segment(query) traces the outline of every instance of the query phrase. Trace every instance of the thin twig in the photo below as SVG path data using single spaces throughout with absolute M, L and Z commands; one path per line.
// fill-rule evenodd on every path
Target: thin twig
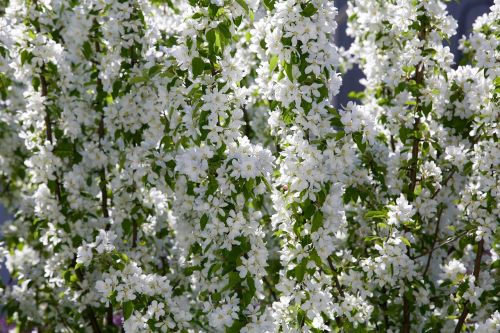
M 411 167 L 409 175 L 410 181 L 408 192 L 409 201 L 413 201 L 415 196 L 414 192 L 416 187 L 417 181 L 419 147 L 420 139 L 415 134 L 419 130 L 420 122 L 420 117 L 418 113 L 414 123 L 414 133 L 415 136 L 413 140 L 411 160 Z M 403 312 L 402 333 L 410 333 L 411 325 L 410 301 L 403 291 Z M 421 61 L 416 67 L 414 79 L 417 84 L 421 84 L 424 83 L 425 77 L 425 64 Z M 425 41 L 427 33 L 425 25 L 422 30 L 419 31 L 418 38 L 421 41 Z M 420 99 L 417 95 L 416 102 L 416 109 L 417 113 L 420 108 Z M 410 247 L 406 250 L 410 255 Z
M 345 297 L 345 295 L 342 287 L 338 279 L 338 273 L 333 264 L 330 257 L 328 257 L 327 260 L 330 268 L 334 274 L 334 281 L 336 288 L 341 296 L 341 297 Z
M 138 227 L 137 222 L 135 218 L 133 218 L 132 221 L 132 243 L 131 247 L 134 248 L 137 246 L 138 231 Z
M 346 297 L 345 296 L 344 291 L 338 279 L 338 271 L 336 270 L 330 257 L 328 257 L 327 260 L 330 268 L 334 274 L 333 275 L 334 282 L 335 286 L 339 293 L 342 298 Z M 338 327 L 341 328 L 343 325 L 341 317 L 337 316 L 335 316 L 335 320 Z
M 438 237 L 441 219 L 444 210 L 444 206 L 440 206 L 437 216 L 437 220 L 433 236 L 433 239 L 431 247 L 426 264 L 423 274 L 424 279 L 426 275 L 430 266 L 432 256 L 435 246 L 437 242 L 437 237 Z
M 100 150 L 104 152 L 102 143 L 104 140 L 105 135 L 104 122 L 104 112 L 103 107 L 102 94 L 104 90 L 102 81 L 99 75 L 99 70 L 97 70 L 96 89 L 96 108 L 101 112 L 98 129 L 98 146 Z M 109 213 L 107 201 L 108 201 L 107 188 L 106 170 L 104 165 L 99 172 L 100 181 L 99 185 L 101 193 L 101 208 L 103 216 L 107 221 L 106 225 L 105 230 L 109 230 L 111 226 L 109 219 Z M 99 54 L 101 52 L 100 45 L 98 39 L 98 29 L 95 29 L 95 33 L 94 35 L 95 41 L 94 43 L 96 54 Z M 96 59 L 95 63 L 96 69 L 98 65 L 98 62 Z M 94 20 L 94 25 L 98 25 L 97 20 Z
M 432 194 L 431 199 L 433 199 L 439 194 L 442 189 L 442 188 L 446 187 L 448 183 L 452 178 L 456 172 L 457 170 L 458 169 L 453 169 L 444 180 L 442 185 L 440 188 L 436 189 L 434 193 Z M 479 127 L 477 131 L 480 132 L 472 139 L 471 144 L 469 150 L 473 148 L 474 146 L 479 140 L 481 136 L 481 130 L 484 124 Z
M 102 331 L 99 325 L 97 318 L 93 309 L 91 306 L 86 306 L 86 310 L 88 319 L 90 323 L 92 330 L 95 333 L 102 333 Z M 84 281 L 84 277 L 83 273 L 80 268 L 76 269 L 75 268 L 75 273 L 81 283 Z
M 277 301 L 278 299 L 277 295 L 268 279 L 267 278 L 266 276 L 263 276 L 262 280 L 268 288 L 272 297 L 274 301 Z
M 478 247 L 476 255 L 475 260 L 473 275 L 475 278 L 475 284 L 478 284 L 478 280 L 479 276 L 482 257 L 482 256 L 484 252 L 484 239 L 481 239 L 478 244 Z M 464 304 L 464 307 L 462 312 L 460 316 L 454 331 L 456 333 L 460 333 L 462 329 L 462 327 L 469 313 L 469 303 L 467 300 Z
M 250 139 L 251 130 L 250 121 L 249 117 L 248 112 L 245 106 L 244 105 L 242 109 L 243 113 L 243 117 L 245 124 L 244 129 L 244 133 L 247 138 Z
M 409 197 L 410 201 L 413 201 L 415 188 L 416 188 L 417 180 L 418 165 L 419 147 L 420 139 L 416 137 L 413 140 L 411 158 L 411 165 L 409 174 L 410 182 L 408 192 Z M 416 117 L 414 125 L 414 132 L 416 132 L 420 125 L 420 117 Z
M 475 229 L 471 229 L 463 232 L 454 237 L 441 242 L 439 245 L 435 246 L 433 251 L 445 245 L 455 241 L 464 236 L 468 234 L 469 232 L 474 230 Z M 432 252 L 430 251 L 412 258 L 413 259 L 415 259 L 423 257 L 428 255 Z

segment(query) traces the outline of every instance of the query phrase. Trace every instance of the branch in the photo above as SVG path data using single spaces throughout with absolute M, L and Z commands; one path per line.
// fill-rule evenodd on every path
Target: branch
M 414 192 L 417 182 L 418 163 L 419 149 L 419 143 L 420 141 L 416 136 L 413 141 L 412 148 L 411 161 L 411 165 L 409 174 L 410 182 L 408 192 L 409 198 L 412 202 L 414 197 Z M 416 117 L 414 125 L 414 132 L 417 131 L 420 124 L 420 117 Z
M 243 114 L 243 118 L 245 123 L 244 128 L 244 133 L 247 138 L 250 139 L 251 130 L 250 121 L 249 117 L 248 112 L 245 106 L 242 107 Z
M 268 279 L 267 278 L 266 276 L 263 276 L 262 280 L 268 288 L 272 297 L 274 301 L 277 301 L 278 299 L 277 295 Z
M 477 284 L 480 271 L 480 267 L 483 253 L 484 253 L 484 239 L 481 239 L 478 244 L 478 247 L 475 260 L 473 275 L 475 278 L 475 284 Z M 456 333 L 460 333 L 462 329 L 462 327 L 469 313 L 468 301 L 466 301 L 462 312 L 460 316 L 454 331 Z
M 335 268 L 332 262 L 330 257 L 328 257 L 327 260 L 330 268 L 334 274 L 333 277 L 335 286 L 339 293 L 342 298 L 346 297 L 345 296 L 343 289 L 338 279 L 338 272 Z M 343 326 L 341 317 L 337 316 L 335 316 L 335 320 L 338 327 L 340 328 Z
M 341 297 L 345 297 L 345 295 L 342 287 L 338 279 L 338 272 L 333 265 L 333 264 L 330 257 L 327 258 L 330 269 L 335 273 L 334 276 L 334 280 L 335 286 L 341 296 Z
M 109 326 L 115 325 L 113 323 L 113 306 L 110 301 L 110 303 L 109 306 L 107 310 L 106 324 Z
M 439 244 L 438 246 L 434 247 L 434 250 L 452 242 L 468 234 L 469 232 L 475 230 L 473 229 L 469 229 L 471 230 L 467 230 L 456 236 L 452 238 L 446 240 Z M 413 260 L 419 258 L 429 255 L 432 252 L 430 251 L 412 258 Z
M 442 214 L 444 210 L 444 206 L 440 206 L 437 216 L 437 220 L 434 232 L 433 239 L 431 247 L 426 264 L 423 274 L 424 279 L 429 269 L 432 256 L 435 246 L 437 242 L 437 239 L 439 232 L 440 225 Z
M 98 129 L 98 145 L 100 150 L 103 151 L 102 142 L 104 139 L 105 134 L 104 123 L 104 114 L 102 102 L 103 85 L 102 81 L 99 76 L 99 70 L 97 74 L 96 85 L 96 107 L 101 113 Z M 106 171 L 105 167 L 102 167 L 99 173 L 100 181 L 99 185 L 101 194 L 101 208 L 104 219 L 105 218 L 108 220 L 106 225 L 105 230 L 110 230 L 109 213 L 107 203 L 108 199 L 107 190 L 106 183 L 107 185 L 106 175 Z M 97 54 L 101 52 L 100 45 L 98 40 L 97 31 L 99 29 L 95 29 L 95 33 L 94 38 L 96 39 L 94 43 L 95 47 L 95 50 Z M 96 59 L 95 64 L 97 69 L 98 62 Z M 97 25 L 97 21 L 94 19 L 94 25 Z
M 415 136 L 413 141 L 412 150 L 412 163 L 409 176 L 410 176 L 410 183 L 408 191 L 409 200 L 413 202 L 414 196 L 414 192 L 417 182 L 418 161 L 419 151 L 419 138 Z M 402 333 L 410 333 L 411 325 L 410 301 L 403 291 L 403 312 Z M 417 66 L 415 72 L 415 82 L 420 85 L 420 84 L 424 83 L 425 77 L 425 66 L 422 60 Z M 427 33 L 425 26 L 423 29 L 419 31 L 418 35 L 419 41 L 425 41 Z M 414 125 L 414 133 L 418 130 L 420 123 L 420 118 L 417 113 Z M 417 95 L 415 109 L 418 113 L 420 106 L 420 99 Z M 407 251 L 410 255 L 410 250 L 408 247 Z
M 451 180 L 455 173 L 456 173 L 457 169 L 453 169 L 449 174 L 444 180 L 442 186 L 439 188 L 432 194 L 431 199 L 433 199 L 440 193 L 441 189 L 445 187 L 450 180 Z M 478 128 L 478 132 L 480 132 L 472 139 L 470 148 L 469 149 L 469 150 L 473 148 L 474 146 L 479 140 L 481 136 L 481 130 L 484 124 Z
M 48 108 L 47 108 L 44 103 L 45 115 L 44 119 L 45 123 L 46 135 L 47 139 L 53 147 L 54 140 L 53 135 L 52 124 L 50 112 Z M 44 74 L 45 72 L 45 64 L 42 64 L 41 69 L 40 77 L 41 95 L 46 99 L 48 95 L 48 85 Z M 62 193 L 59 178 L 56 172 L 54 170 L 55 180 L 55 193 L 58 201 L 62 206 Z M 37 28 L 37 32 L 40 32 L 39 28 Z
M 132 223 L 132 243 L 131 247 L 134 248 L 137 246 L 138 230 L 137 222 L 135 218 L 133 218 Z
M 87 316 L 91 326 L 93 332 L 96 333 L 102 333 L 102 330 L 101 330 L 94 311 L 92 307 L 90 306 L 86 306 Z M 80 282 L 84 282 L 84 275 L 80 268 L 76 269 L 75 268 L 75 273 L 77 276 Z M 76 258 L 74 261 L 76 262 Z

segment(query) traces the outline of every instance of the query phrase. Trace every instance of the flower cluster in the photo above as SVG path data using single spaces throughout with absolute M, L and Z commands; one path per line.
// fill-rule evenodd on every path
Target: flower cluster
M 489 13 L 477 19 L 472 33 L 460 41 L 464 55 L 459 66 L 443 41 L 454 35 L 457 25 L 441 0 L 350 0 L 348 34 L 355 40 L 347 51 L 334 44 L 337 10 L 331 0 L 154 0 L 10 0 L 0 16 L 0 198 L 15 216 L 3 227 L 0 257 L 13 279 L 6 285 L 0 283 L 1 311 L 19 332 L 319 332 L 472 331 L 494 333 L 500 329 L 498 304 L 500 149 L 498 142 L 500 2 L 496 0 Z M 364 91 L 350 95 L 358 99 L 337 110 L 331 105 L 342 84 L 341 70 L 356 65 L 364 72 Z
M 353 63 L 359 65 L 366 77 L 363 81 L 366 90 L 352 95 L 362 101 L 359 105 L 350 104 L 341 111 L 341 121 L 357 145 L 359 158 L 370 179 L 359 191 L 353 223 L 361 226 L 354 236 L 362 253 L 361 266 L 351 268 L 365 283 L 366 293 L 371 295 L 371 304 L 380 310 L 375 312 L 371 322 L 382 330 L 407 332 L 434 329 L 459 332 L 487 319 L 495 308 L 491 296 L 496 288 L 491 282 L 497 274 L 495 243 L 498 221 L 498 207 L 497 192 L 499 181 L 497 170 L 499 152 L 496 120 L 499 114 L 498 87 L 494 74 L 498 69 L 498 59 L 487 61 L 482 56 L 494 53 L 495 46 L 487 43 L 497 36 L 498 3 L 491 8 L 491 13 L 479 18 L 474 27 L 474 33 L 462 43 L 468 53 L 460 66 L 453 67 L 453 56 L 442 40 L 453 36 L 457 23 L 446 12 L 446 5 L 441 1 L 374 1 L 354 0 L 349 5 L 348 33 L 355 40 L 350 49 L 344 52 L 347 69 Z M 479 57 L 471 48 L 472 43 L 481 44 Z

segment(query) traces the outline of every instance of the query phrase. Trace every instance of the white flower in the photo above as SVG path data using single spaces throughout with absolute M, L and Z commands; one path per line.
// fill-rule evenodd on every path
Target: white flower
M 455 281 L 461 276 L 462 276 L 466 273 L 466 269 L 463 263 L 456 259 L 452 259 L 452 260 L 442 267 L 441 279 L 442 278 L 448 280 Z
M 113 243 L 117 236 L 113 231 L 107 231 L 100 229 L 97 237 L 93 245 L 98 253 L 110 252 L 110 251 L 114 250 L 115 247 Z
M 77 258 L 76 262 L 79 263 L 84 264 L 85 266 L 89 265 L 92 259 L 93 255 L 92 251 L 92 247 L 84 245 L 81 246 L 77 248 Z
M 104 297 L 105 296 L 106 297 L 112 293 L 114 289 L 114 284 L 111 278 L 106 278 L 105 280 L 101 280 L 97 281 L 95 286 L 98 292 L 102 293 Z
M 165 305 L 164 303 L 159 303 L 155 300 L 153 300 L 149 306 L 147 312 L 148 317 L 151 318 L 155 317 L 155 320 L 159 321 L 159 318 L 163 316 L 165 313 L 164 309 Z
M 131 333 L 142 332 L 148 328 L 147 323 L 147 319 L 143 316 L 138 311 L 134 311 L 134 312 L 128 319 L 124 321 L 123 326 L 124 331 L 127 333 Z
M 390 210 L 388 214 L 388 224 L 393 225 L 399 225 L 404 222 L 411 220 L 412 216 L 415 214 L 415 210 L 411 204 L 410 205 L 402 193 L 396 201 L 396 205 L 389 205 Z

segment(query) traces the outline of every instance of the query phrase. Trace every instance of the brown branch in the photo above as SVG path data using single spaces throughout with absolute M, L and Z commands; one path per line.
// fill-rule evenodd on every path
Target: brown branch
M 392 151 L 395 152 L 396 149 L 394 136 L 392 134 L 390 137 L 390 143 Z
M 385 329 L 388 330 L 389 324 L 389 319 L 387 314 L 388 308 L 387 300 L 385 300 L 381 305 L 383 312 Z M 385 293 L 386 291 L 385 286 L 382 291 Z
M 132 223 L 132 248 L 135 248 L 137 245 L 138 231 L 138 227 L 137 222 L 135 218 L 133 218 Z
M 411 165 L 409 174 L 410 182 L 408 192 L 408 195 L 411 202 L 414 198 L 414 191 L 416 187 L 417 181 L 418 163 L 419 149 L 419 145 L 420 141 L 416 136 L 413 141 L 412 148 L 411 161 Z M 416 117 L 414 125 L 414 132 L 416 132 L 420 125 L 420 117 Z
M 53 145 L 53 132 L 52 127 L 51 116 L 48 108 L 44 103 L 45 115 L 44 120 L 45 122 L 46 136 L 51 145 Z M 41 96 L 47 99 L 48 95 L 48 84 L 45 77 L 45 63 L 42 63 L 40 75 Z M 58 175 L 54 171 L 55 179 L 55 192 L 59 203 L 62 204 L 62 198 L 61 187 Z M 39 25 L 35 25 L 35 30 L 37 34 L 41 34 L 41 31 Z M 35 7 L 38 6 L 37 0 L 34 0 L 33 3 Z
M 101 208 L 103 216 L 107 221 L 105 228 L 106 232 L 110 229 L 111 225 L 109 218 L 108 201 L 106 171 L 105 167 L 102 167 L 99 173 L 100 180 L 99 185 L 101 193 Z M 102 102 L 99 98 L 103 91 L 103 84 L 98 72 L 96 82 L 97 104 L 98 109 L 101 113 L 98 129 L 98 135 L 99 139 L 98 144 L 100 150 L 103 151 L 102 142 L 105 136 L 104 121 L 104 112 Z M 111 303 L 110 303 L 107 310 L 106 317 L 106 326 L 113 326 L 113 307 Z M 95 40 L 94 44 L 97 55 L 101 52 L 98 36 L 98 29 L 96 29 L 94 34 Z M 94 64 L 97 67 L 100 63 L 96 60 Z M 97 20 L 94 20 L 94 24 L 97 25 Z
M 410 182 L 408 190 L 408 198 L 410 202 L 414 200 L 414 192 L 416 187 L 417 181 L 418 164 L 419 146 L 420 141 L 416 136 L 413 141 L 412 147 L 411 166 L 409 174 Z M 411 325 L 410 301 L 403 292 L 403 314 L 402 333 L 410 333 Z M 418 130 L 420 123 L 420 117 L 416 117 L 414 125 L 414 133 Z M 416 74 L 417 78 L 420 76 L 418 69 Z M 405 226 L 405 232 L 407 229 Z M 409 254 L 409 247 L 408 252 Z M 418 107 L 418 101 L 417 104 Z
M 435 248 L 436 242 L 437 244 L 437 239 L 439 232 L 440 224 L 442 215 L 444 210 L 444 206 L 440 206 L 437 216 L 437 220 L 433 236 L 433 239 L 431 247 L 426 264 L 423 274 L 424 279 L 426 275 L 430 266 L 432 255 Z
M 328 257 L 327 260 L 330 268 L 334 274 L 333 273 L 333 278 L 335 286 L 335 287 L 338 291 L 341 297 L 344 298 L 345 296 L 343 289 L 338 279 L 338 272 L 334 266 L 330 257 Z M 335 316 L 335 320 L 338 327 L 340 328 L 343 326 L 342 319 L 341 317 L 337 316 Z
M 55 304 L 54 307 L 56 311 L 57 314 L 62 321 L 64 325 L 65 325 L 69 332 L 73 332 L 73 331 L 69 325 L 65 318 L 61 313 L 58 308 L 58 306 L 59 305 Z M 56 301 L 52 299 L 54 302 L 55 303 L 56 303 Z
M 105 134 L 104 123 L 104 118 L 103 103 L 101 99 L 103 92 L 103 84 L 98 72 L 96 83 L 96 90 L 97 96 L 96 105 L 97 109 L 101 112 L 98 129 L 98 139 L 99 137 L 98 145 L 100 150 L 103 151 L 102 142 L 104 139 Z M 101 207 L 102 213 L 104 218 L 109 219 L 109 213 L 107 201 L 108 201 L 107 188 L 106 171 L 105 167 L 102 167 L 99 173 L 100 181 L 99 185 L 101 193 Z M 97 28 L 94 36 L 96 39 L 94 43 L 96 52 L 97 54 L 101 52 L 99 41 L 97 39 Z M 106 224 L 105 230 L 109 230 L 111 225 L 108 220 Z M 98 24 L 96 20 L 94 20 L 94 24 Z M 96 67 L 99 62 L 96 61 Z
M 438 189 L 432 194 L 431 199 L 434 199 L 440 192 L 448 183 L 452 178 L 456 172 L 458 170 L 454 168 L 444 180 L 442 186 Z M 480 133 L 473 138 L 471 142 L 471 147 L 468 149 L 472 149 L 474 146 L 479 140 L 481 136 L 481 133 Z M 483 125 L 482 125 L 478 128 L 478 132 L 480 132 L 480 130 Z
M 457 240 L 458 239 L 468 234 L 468 233 L 473 230 L 467 230 L 452 238 L 446 240 L 442 242 L 438 245 L 434 247 L 434 251 L 438 248 L 445 245 Z M 419 258 L 426 256 L 430 254 L 430 251 L 412 258 L 413 260 Z
M 53 138 L 51 122 L 51 118 L 50 114 L 47 110 L 47 108 L 44 109 L 46 109 L 46 113 L 44 119 L 45 120 L 46 134 L 47 139 L 52 145 L 53 143 Z M 40 78 L 41 94 L 44 98 L 48 96 L 48 85 L 46 79 L 44 75 L 45 71 L 45 64 L 42 64 L 41 69 Z
M 109 217 L 108 202 L 107 204 L 108 199 L 107 188 L 106 171 L 105 167 L 102 167 L 99 173 L 100 181 L 99 185 L 101 193 L 101 207 L 102 213 L 104 218 L 108 219 Z M 104 116 L 105 115 L 101 114 L 99 126 L 98 130 L 99 138 L 99 147 L 102 151 L 102 145 L 101 143 L 104 138 Z M 106 230 L 109 230 L 111 222 L 107 221 Z
M 480 271 L 480 267 L 483 253 L 484 253 L 484 239 L 481 239 L 478 244 L 478 248 L 477 253 L 475 260 L 475 262 L 473 274 L 475 278 L 476 283 L 478 283 L 478 280 Z
M 86 306 L 87 317 L 89 317 L 87 319 L 90 323 L 93 333 L 102 333 L 102 330 L 100 328 L 99 323 L 95 314 L 92 307 L 90 306 Z M 74 269 L 76 275 L 79 281 L 82 282 L 84 281 L 84 273 L 82 269 L 78 268 L 79 269 Z M 74 254 L 72 261 L 70 264 L 69 268 L 75 268 L 76 264 L 77 256 L 78 255 Z M 82 289 L 80 285 L 79 287 L 81 289 Z
M 51 116 L 48 108 L 44 104 L 45 110 L 45 115 L 44 119 L 45 123 L 47 140 L 53 145 L 54 141 Z M 88 314 L 88 319 L 94 333 L 102 333 L 92 307 L 88 306 L 87 305 L 86 310 Z M 41 69 L 40 77 L 41 95 L 46 98 L 48 95 L 48 84 L 45 75 L 46 67 L 45 69 L 45 64 L 42 64 Z M 58 203 L 62 205 L 62 193 L 61 186 L 58 175 L 55 173 L 55 190 Z M 83 281 L 83 273 L 78 269 L 74 271 L 81 282 Z M 76 255 L 75 255 L 69 267 L 74 267 L 76 263 Z M 41 31 L 38 25 L 35 25 L 35 31 L 39 34 L 41 34 Z M 37 0 L 33 0 L 33 5 L 38 6 Z
M 277 301 L 278 299 L 277 295 L 268 279 L 267 278 L 266 276 L 263 276 L 262 280 L 268 288 L 272 297 L 274 301 Z
M 242 109 L 243 113 L 243 118 L 245 123 L 244 128 L 244 133 L 247 138 L 250 139 L 251 130 L 250 121 L 249 117 L 248 112 L 245 106 L 244 105 Z
M 334 267 L 330 257 L 328 257 L 327 260 L 330 268 L 334 274 L 334 280 L 335 286 L 341 296 L 341 297 L 345 297 L 345 295 L 342 287 L 338 279 L 338 272 L 335 267 Z
M 107 310 L 106 324 L 109 326 L 112 326 L 113 324 L 113 307 L 111 303 L 110 303 Z
M 478 247 L 476 255 L 475 260 L 473 275 L 475 278 L 475 284 L 478 284 L 478 280 L 479 276 L 482 257 L 482 256 L 484 252 L 484 239 L 481 239 L 478 244 Z M 460 333 L 462 329 L 462 327 L 468 315 L 470 310 L 468 306 L 469 302 L 467 300 L 464 304 L 464 307 L 462 312 L 460 316 L 454 331 L 456 333 Z
M 96 315 L 91 306 L 86 306 L 86 309 L 88 320 L 90 323 L 93 332 L 96 333 L 102 333 L 102 331 L 100 328 L 99 322 L 98 321 Z M 81 269 L 79 268 L 75 269 L 75 273 L 81 283 L 84 281 L 84 275 Z
M 46 136 L 51 145 L 54 143 L 51 117 L 49 109 L 44 105 L 45 113 L 44 121 L 45 121 Z M 40 76 L 41 96 L 47 99 L 48 95 L 48 84 L 45 77 L 45 64 L 42 64 Z M 56 172 L 54 172 L 55 180 L 55 193 L 58 201 L 62 206 L 62 194 L 60 181 L 58 176 Z M 37 32 L 40 32 L 39 28 L 37 28 Z
M 443 182 L 442 186 L 438 189 L 432 194 L 431 199 L 434 199 L 440 192 L 443 187 L 447 186 L 448 181 L 452 178 L 456 171 L 456 169 L 453 169 L 445 179 Z
M 411 167 L 409 175 L 410 179 L 410 183 L 408 191 L 408 198 L 410 202 L 414 200 L 414 192 L 416 187 L 417 181 L 419 146 L 419 139 L 416 135 L 413 140 L 412 149 L 412 154 Z M 410 333 L 411 327 L 410 301 L 403 292 L 403 312 L 402 333 Z M 416 67 L 414 79 L 417 84 L 421 84 L 424 83 L 425 77 L 425 66 L 422 60 Z M 425 25 L 422 30 L 419 31 L 418 35 L 419 41 L 425 41 L 427 34 Z M 420 117 L 417 113 L 414 125 L 414 136 L 419 129 L 420 123 Z M 416 105 L 415 109 L 418 113 L 420 106 L 420 99 L 418 95 L 416 98 Z M 410 255 L 410 250 L 408 247 L 407 251 Z

